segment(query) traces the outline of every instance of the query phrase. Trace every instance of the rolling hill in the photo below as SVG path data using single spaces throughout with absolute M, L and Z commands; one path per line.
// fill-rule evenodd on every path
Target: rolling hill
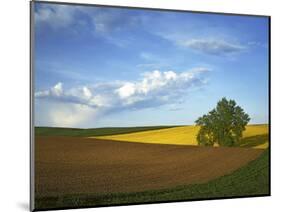
M 199 127 L 197 126 L 181 126 L 177 127 L 170 128 L 164 129 L 150 130 L 139 132 L 122 134 L 116 135 L 104 136 L 94 137 L 96 138 L 112 140 L 121 141 L 125 141 L 145 143 L 170 144 L 181 145 L 197 145 L 196 137 Z M 249 147 L 266 149 L 268 146 L 268 125 L 264 124 L 262 125 L 250 125 L 246 126 L 246 129 L 243 134 L 243 139 L 239 145 L 239 146 L 244 147 Z

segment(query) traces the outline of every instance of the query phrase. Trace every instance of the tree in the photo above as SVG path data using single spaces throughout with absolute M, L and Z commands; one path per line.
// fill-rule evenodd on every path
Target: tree
M 234 100 L 227 100 L 226 98 L 222 98 L 217 104 L 217 106 L 207 114 L 200 117 L 195 121 L 196 125 L 201 127 L 197 135 L 197 141 L 199 145 L 204 146 L 212 146 L 217 143 L 220 146 L 235 146 L 241 140 L 243 131 L 244 131 L 246 126 L 250 120 L 249 115 L 239 106 L 238 106 Z

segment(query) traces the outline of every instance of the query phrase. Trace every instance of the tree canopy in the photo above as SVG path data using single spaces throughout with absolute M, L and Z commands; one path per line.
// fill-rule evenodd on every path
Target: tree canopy
M 200 129 L 197 135 L 197 141 L 199 145 L 206 146 L 212 146 L 217 143 L 220 146 L 234 146 L 241 140 L 243 131 L 244 131 L 246 126 L 250 120 L 249 115 L 239 106 L 238 106 L 234 100 L 227 100 L 226 98 L 222 98 L 217 104 L 217 106 L 207 114 L 200 117 L 195 121 L 196 125 L 200 126 Z

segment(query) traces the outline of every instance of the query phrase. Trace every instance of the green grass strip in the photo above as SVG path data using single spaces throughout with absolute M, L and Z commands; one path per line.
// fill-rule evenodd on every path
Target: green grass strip
M 50 209 L 67 208 L 88 207 L 112 205 L 132 204 L 157 202 L 178 201 L 228 197 L 252 196 L 269 195 L 269 151 L 265 150 L 260 157 L 241 168 L 233 172 L 232 174 L 223 176 L 204 184 L 196 184 L 176 187 L 171 189 L 167 189 L 132 193 L 97 194 L 81 194 L 36 198 L 36 209 Z
M 67 136 L 80 137 L 101 136 L 111 135 L 122 134 L 137 132 L 143 131 L 154 130 L 176 127 L 177 126 L 149 126 L 145 127 L 117 127 L 97 128 L 86 129 L 72 128 L 66 128 L 46 127 L 35 127 L 35 135 L 38 136 Z

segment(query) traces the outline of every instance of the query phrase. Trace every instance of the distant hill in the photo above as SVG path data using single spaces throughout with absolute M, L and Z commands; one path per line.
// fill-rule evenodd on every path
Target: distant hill
M 165 129 L 155 129 L 152 131 L 148 130 L 139 132 L 135 132 L 125 133 L 116 135 L 99 136 L 94 138 L 131 142 L 149 143 L 166 144 L 189 145 L 197 145 L 196 135 L 197 135 L 200 126 L 192 126 L 181 126 Z M 262 125 L 250 125 L 246 126 L 246 130 L 243 133 L 243 138 L 237 146 L 246 147 L 250 147 L 266 149 L 268 146 L 268 142 L 269 138 L 268 133 L 269 129 L 267 123 Z
M 113 135 L 130 133 L 143 131 L 152 130 L 156 130 L 169 128 L 176 127 L 174 126 L 143 126 L 141 127 L 115 127 L 95 128 L 86 129 L 76 128 L 67 128 L 47 127 L 35 127 L 35 135 L 38 136 L 70 136 L 81 137 L 100 136 Z

